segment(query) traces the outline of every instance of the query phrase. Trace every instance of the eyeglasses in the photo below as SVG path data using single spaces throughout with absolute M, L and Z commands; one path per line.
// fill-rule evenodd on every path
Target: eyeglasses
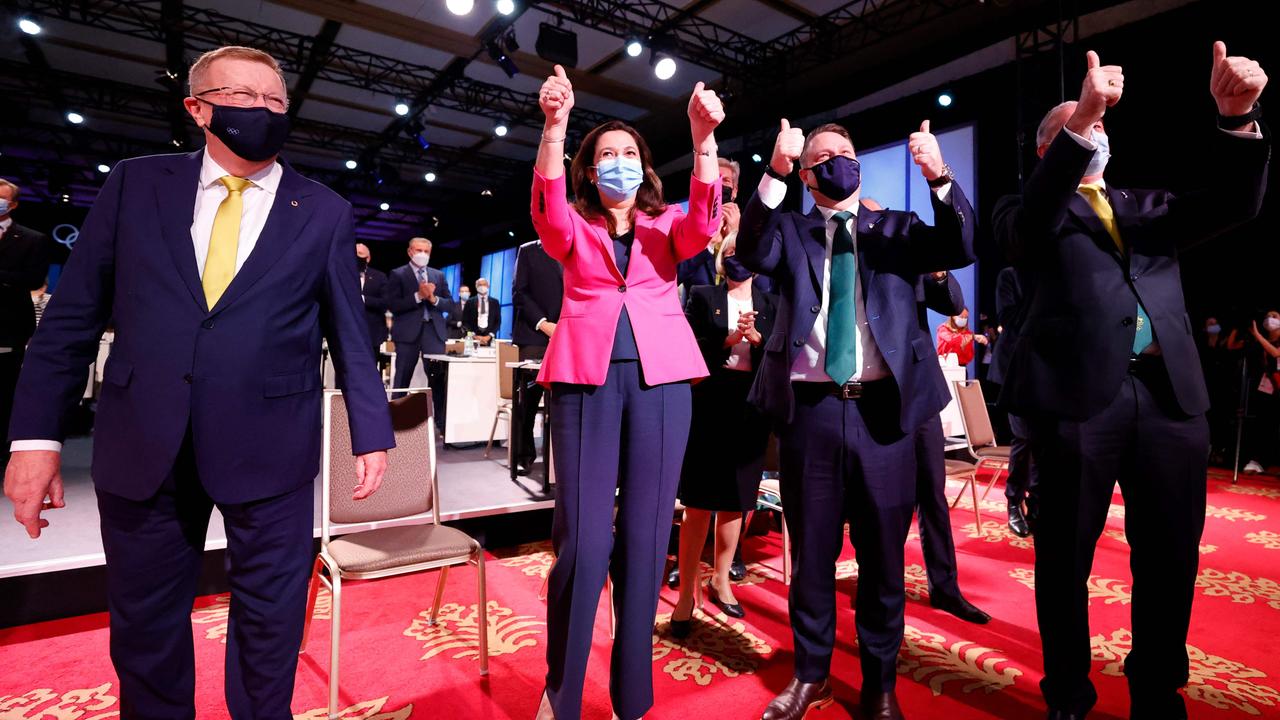
M 263 93 L 244 87 L 219 87 L 192 94 L 195 98 L 204 99 L 200 96 L 216 93 L 229 105 L 237 107 L 251 107 L 256 105 L 259 98 L 262 98 L 264 106 L 271 111 L 280 113 L 285 111 L 289 105 L 287 99 L 278 95 Z

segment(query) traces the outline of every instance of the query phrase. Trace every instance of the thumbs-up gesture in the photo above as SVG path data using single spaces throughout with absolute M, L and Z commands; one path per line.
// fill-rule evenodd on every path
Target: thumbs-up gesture
M 713 131 L 726 118 L 722 102 L 715 91 L 705 89 L 704 83 L 699 81 L 694 88 L 688 104 L 688 114 L 695 148 L 702 149 L 705 144 L 713 144 Z
M 935 180 L 944 174 L 945 168 L 939 144 L 936 137 L 930 132 L 930 121 L 926 120 L 921 123 L 919 131 L 911 133 L 908 140 L 908 149 L 915 164 L 920 167 L 925 179 L 929 181 Z
M 804 135 L 801 129 L 792 127 L 787 119 L 783 118 L 780 122 L 780 130 L 776 140 L 771 159 L 770 164 L 774 171 L 784 176 L 791 173 L 796 162 L 800 159 L 804 144 Z
M 1213 53 L 1213 64 L 1210 89 L 1221 115 L 1230 116 L 1244 115 L 1251 111 L 1267 83 L 1268 79 L 1258 62 L 1245 57 L 1227 56 L 1227 49 L 1223 41 L 1214 42 Z
M 1102 118 L 1107 108 L 1114 106 L 1120 101 L 1124 87 L 1124 75 L 1120 66 L 1101 64 L 1098 54 L 1090 49 L 1087 53 L 1087 70 L 1076 109 L 1067 125 L 1072 131 L 1087 138 L 1091 135 L 1091 127 Z
M 539 95 L 539 104 L 545 116 L 545 126 L 548 130 L 552 128 L 561 129 L 567 126 L 570 111 L 574 104 L 574 97 L 572 85 L 568 78 L 562 65 L 556 64 L 554 68 L 554 74 L 548 77 L 541 87 Z

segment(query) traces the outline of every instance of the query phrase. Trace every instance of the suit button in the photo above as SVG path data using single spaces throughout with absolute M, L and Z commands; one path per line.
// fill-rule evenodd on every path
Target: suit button
M 211 320 L 206 320 L 202 323 L 201 328 L 208 330 L 213 329 L 215 323 Z
M 622 293 L 626 293 L 627 288 L 625 285 L 621 285 L 617 287 L 618 292 Z
M 1137 274 L 1132 274 L 1130 277 L 1131 282 L 1132 281 L 1136 281 L 1138 279 L 1138 275 Z
M 804 343 L 803 340 L 798 339 L 793 341 L 793 345 L 797 347 L 801 347 Z
M 812 313 L 819 313 L 821 309 L 819 305 L 813 305 L 810 309 Z
M 193 380 L 193 378 L 191 374 L 187 374 L 183 376 L 183 379 L 186 384 L 192 384 Z
M 1133 318 L 1129 317 L 1125 317 L 1122 321 L 1122 326 L 1126 327 L 1130 326 L 1133 322 Z

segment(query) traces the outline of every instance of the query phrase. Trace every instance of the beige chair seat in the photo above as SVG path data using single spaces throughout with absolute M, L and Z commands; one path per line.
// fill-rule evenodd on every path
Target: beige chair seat
M 444 525 L 422 524 L 371 530 L 331 540 L 327 548 L 329 554 L 344 573 L 370 573 L 405 566 L 467 556 L 478 548 L 478 543 L 464 532 Z
M 980 458 L 1003 459 L 1010 459 L 1011 446 L 986 446 L 984 447 L 978 447 L 973 449 L 974 453 Z
M 945 462 L 945 473 L 949 476 L 971 473 L 975 470 L 975 464 L 960 460 L 947 459 Z

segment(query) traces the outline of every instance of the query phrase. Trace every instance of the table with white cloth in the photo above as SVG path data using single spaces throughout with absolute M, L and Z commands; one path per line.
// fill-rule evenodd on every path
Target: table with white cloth
M 491 350 L 483 349 L 474 354 L 458 356 L 433 354 L 424 356 L 427 362 L 443 364 L 444 378 L 443 412 L 445 419 L 443 434 L 445 444 L 486 442 L 493 427 L 499 392 L 496 355 Z M 495 441 L 508 439 L 508 424 L 499 423 L 494 436 Z M 439 392 L 439 388 L 433 388 L 433 392 Z

